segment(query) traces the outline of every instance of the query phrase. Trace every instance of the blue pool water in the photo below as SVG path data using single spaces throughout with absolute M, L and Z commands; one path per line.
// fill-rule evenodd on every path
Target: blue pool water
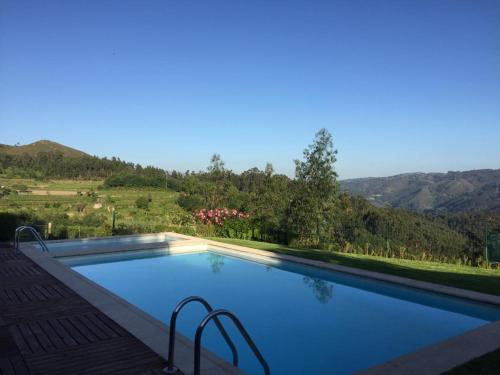
M 139 252 L 67 258 L 60 259 L 72 268 L 168 324 L 171 312 L 177 302 L 190 295 L 198 295 L 207 299 L 214 308 L 226 308 L 237 314 L 269 363 L 273 374 L 349 374 L 372 366 L 483 325 L 500 318 L 500 308 L 349 275 L 288 262 L 268 265 L 221 254 L 213 251 L 170 256 L 161 251 L 144 251 Z M 184 309 L 178 320 L 178 330 L 192 340 L 196 326 L 206 313 L 200 306 L 193 304 Z M 224 321 L 240 352 L 240 367 L 250 374 L 258 374 L 263 371 L 229 321 Z M 215 327 L 209 325 L 203 338 L 204 346 L 230 361 L 230 352 Z

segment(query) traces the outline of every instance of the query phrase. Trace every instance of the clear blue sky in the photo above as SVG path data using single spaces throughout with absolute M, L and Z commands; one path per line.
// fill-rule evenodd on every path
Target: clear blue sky
M 125 160 L 183 170 L 205 168 L 212 153 L 219 152 L 229 168 L 238 171 L 272 162 L 276 171 L 293 175 L 293 159 L 299 157 L 320 127 L 330 129 L 339 152 L 337 168 L 341 178 L 388 175 L 405 172 L 500 168 L 500 0 L 292 1 L 225 0 L 49 1 L 1 0 L 0 5 L 0 143 L 27 143 L 40 139 L 50 139 L 101 156 L 118 156 Z

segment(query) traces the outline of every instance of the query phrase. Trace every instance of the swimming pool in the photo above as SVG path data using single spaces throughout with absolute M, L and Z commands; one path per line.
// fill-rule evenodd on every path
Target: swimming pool
M 201 295 L 215 308 L 225 308 L 234 312 L 242 321 L 270 365 L 273 374 L 349 374 L 372 366 L 500 319 L 500 309 L 493 306 L 318 268 L 290 262 L 257 262 L 224 254 L 215 249 L 175 255 L 159 250 L 59 258 L 64 263 L 83 275 L 125 299 L 167 324 L 172 310 L 179 301 L 190 295 Z M 196 327 L 206 313 L 199 305 L 188 305 L 178 318 L 178 330 L 192 339 Z M 226 326 L 239 351 L 241 368 L 249 374 L 262 373 L 259 364 L 228 321 Z M 207 328 L 202 345 L 230 361 L 230 351 L 214 326 Z

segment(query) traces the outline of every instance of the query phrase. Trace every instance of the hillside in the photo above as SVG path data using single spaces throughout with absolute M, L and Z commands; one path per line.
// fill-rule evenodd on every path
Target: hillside
M 342 190 L 355 195 L 361 195 L 377 206 L 388 206 L 419 211 L 431 210 L 453 212 L 482 210 L 493 211 L 500 211 L 500 170 L 484 169 L 459 172 L 435 173 L 411 173 L 392 176 L 388 177 L 351 179 L 340 181 Z
M 353 195 L 361 195 L 377 206 L 387 206 L 418 211 L 455 212 L 474 211 L 491 211 L 500 212 L 500 170 L 485 169 L 460 172 L 436 173 L 408 173 L 388 177 L 351 179 L 340 181 L 341 189 Z M 115 158 L 110 159 L 93 157 L 82 151 L 47 140 L 41 140 L 30 144 L 14 146 L 0 144 L 0 173 L 10 177 L 39 178 L 108 178 L 111 174 L 130 172 L 151 175 L 156 179 L 165 172 L 149 166 L 146 171 L 132 163 L 127 163 Z M 111 181 L 114 187 L 118 182 L 123 185 L 120 181 Z M 135 181 L 133 186 L 137 186 L 139 182 Z
M 15 156 L 22 155 L 26 154 L 30 156 L 35 156 L 40 153 L 59 153 L 66 157 L 79 158 L 77 157 L 90 156 L 82 151 L 51 141 L 47 140 L 41 140 L 25 145 L 13 146 L 2 144 L 0 144 L 0 153 Z
M 144 167 L 137 164 L 123 161 L 116 157 L 102 158 L 47 140 L 42 140 L 27 145 L 9 146 L 0 144 L 0 176 L 11 178 L 28 178 L 45 179 L 49 178 L 62 179 L 85 179 L 89 180 L 109 178 L 113 174 L 118 181 L 113 181 L 114 185 L 123 182 L 124 174 L 128 178 L 127 182 L 128 186 L 165 186 L 165 171 L 149 166 Z

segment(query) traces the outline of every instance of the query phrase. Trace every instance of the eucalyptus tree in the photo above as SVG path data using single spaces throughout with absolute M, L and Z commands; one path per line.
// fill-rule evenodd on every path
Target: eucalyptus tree
M 315 136 L 314 142 L 303 151 L 303 160 L 295 160 L 295 176 L 293 197 L 290 207 L 290 225 L 297 236 L 300 244 L 307 246 L 317 246 L 326 239 L 333 224 L 335 210 L 338 200 L 338 193 L 337 174 L 334 168 L 337 152 L 334 148 L 332 136 L 326 129 L 321 129 Z
M 219 177 L 225 173 L 226 171 L 224 166 L 226 166 L 224 162 L 221 158 L 220 154 L 216 153 L 211 156 L 210 165 L 207 167 L 208 173 L 214 177 Z

